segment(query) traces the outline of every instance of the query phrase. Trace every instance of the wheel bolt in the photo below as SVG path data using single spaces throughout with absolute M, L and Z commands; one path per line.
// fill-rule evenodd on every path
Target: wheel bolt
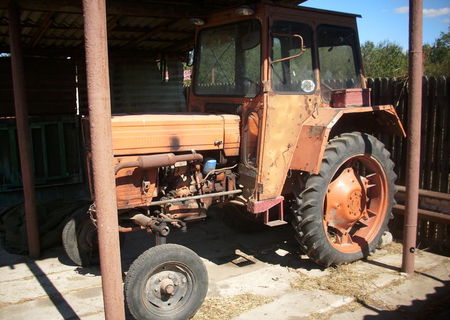
M 168 277 L 169 279 L 173 279 L 173 274 L 169 274 Z

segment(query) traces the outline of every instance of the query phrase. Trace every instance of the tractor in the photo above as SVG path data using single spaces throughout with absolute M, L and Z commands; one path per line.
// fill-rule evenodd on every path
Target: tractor
M 257 225 L 273 227 L 291 222 L 300 247 L 313 261 L 324 267 L 348 263 L 365 257 L 375 250 L 392 216 L 396 176 L 389 152 L 375 136 L 381 134 L 406 135 L 393 105 L 372 105 L 370 91 L 365 80 L 356 22 L 357 15 L 262 2 L 230 9 L 210 15 L 207 19 L 191 19 L 196 26 L 196 37 L 192 68 L 193 80 L 187 94 L 187 111 L 183 113 L 125 115 L 113 115 L 111 120 L 115 178 L 120 231 L 145 229 L 156 236 L 155 246 L 146 251 L 133 262 L 126 276 L 125 292 L 128 308 L 136 319 L 188 319 L 197 311 L 206 296 L 208 285 L 207 269 L 198 255 L 184 246 L 166 243 L 167 235 L 174 229 L 186 231 L 188 222 L 205 219 L 211 206 L 220 206 L 229 222 L 244 229 Z M 63 234 L 63 243 L 70 258 L 82 266 L 96 261 L 95 201 L 86 214 L 67 224 Z M 88 117 L 83 120 L 85 129 L 90 121 Z

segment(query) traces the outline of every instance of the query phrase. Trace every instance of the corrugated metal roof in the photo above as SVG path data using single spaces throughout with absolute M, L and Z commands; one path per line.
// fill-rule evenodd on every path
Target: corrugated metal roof
M 169 0 L 165 1 L 151 0 L 107 0 L 108 14 L 108 32 L 109 46 L 113 48 L 135 48 L 153 51 L 163 51 L 167 49 L 174 52 L 185 50 L 194 39 L 194 27 L 189 21 L 189 17 L 198 16 L 203 16 L 221 9 L 239 5 L 249 2 L 245 0 L 205 0 L 201 1 L 187 0 Z M 25 49 L 82 49 L 84 39 L 83 20 L 81 9 L 81 1 L 77 0 L 53 1 L 49 0 L 45 1 L 17 0 L 22 8 L 21 16 L 22 32 L 22 44 Z M 0 52 L 9 50 L 8 31 L 8 15 L 3 3 L 9 2 L 0 0 Z M 300 3 L 305 1 L 282 0 L 277 2 L 292 3 Z

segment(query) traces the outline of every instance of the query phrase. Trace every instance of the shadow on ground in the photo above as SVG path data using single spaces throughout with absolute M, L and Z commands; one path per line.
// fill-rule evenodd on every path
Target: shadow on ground
M 423 273 L 417 272 L 419 275 L 430 277 L 437 281 L 441 282 L 443 286 L 435 286 L 435 292 L 426 296 L 426 299 L 421 300 L 417 299 L 412 301 L 410 305 L 397 305 L 395 310 L 381 310 L 362 302 L 361 304 L 365 307 L 377 313 L 376 315 L 368 315 L 364 316 L 363 320 L 445 320 L 450 319 L 450 281 L 443 281 L 432 276 Z
M 301 258 L 302 253 L 294 237 L 293 230 L 289 224 L 264 230 L 266 231 L 245 234 L 234 231 L 222 223 L 222 213 L 218 210 L 211 210 L 206 221 L 196 222 L 188 225 L 188 230 L 185 234 L 176 230 L 169 235 L 167 242 L 183 245 L 191 249 L 201 257 L 208 260 L 217 265 L 232 263 L 241 268 L 253 263 L 255 259 L 266 264 L 279 265 L 296 269 L 300 268 L 309 269 L 319 269 L 320 267 L 309 259 Z M 136 232 L 126 234 L 122 252 L 122 263 L 123 271 L 127 271 L 132 262 L 143 252 L 154 245 L 154 236 L 145 232 Z M 246 256 L 250 256 L 254 259 L 245 259 Z

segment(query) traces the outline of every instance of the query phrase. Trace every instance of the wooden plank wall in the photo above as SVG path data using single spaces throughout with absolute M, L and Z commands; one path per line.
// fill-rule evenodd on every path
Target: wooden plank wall
M 129 59 L 111 58 L 109 63 L 110 71 L 111 103 L 111 108 L 112 114 L 127 114 L 181 112 L 186 111 L 186 103 L 183 90 L 183 70 L 181 62 L 171 61 L 167 62 L 167 68 L 169 79 L 164 81 L 155 59 Z M 86 86 L 85 63 L 83 59 L 77 62 L 77 71 L 79 87 L 79 100 L 80 114 L 87 115 L 88 111 Z
M 25 76 L 28 110 L 30 116 L 39 115 L 47 115 L 76 114 L 76 95 L 75 66 L 74 61 L 70 59 L 32 58 L 29 57 L 25 59 Z M 0 59 L 0 116 L 15 116 L 14 106 L 10 57 L 4 57 Z

